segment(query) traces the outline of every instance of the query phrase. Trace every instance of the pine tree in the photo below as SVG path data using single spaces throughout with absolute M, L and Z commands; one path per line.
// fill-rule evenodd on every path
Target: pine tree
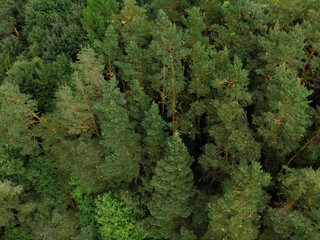
M 217 178 L 212 172 L 220 172 L 222 176 L 226 174 L 234 163 L 245 160 L 251 160 L 260 158 L 258 143 L 254 140 L 252 131 L 250 131 L 248 120 L 246 114 L 245 107 L 249 106 L 252 101 L 252 97 L 248 89 L 248 84 L 247 71 L 242 68 L 242 64 L 239 58 L 235 58 L 233 64 L 229 59 L 228 51 L 213 51 L 214 66 L 213 79 L 211 84 L 215 94 L 215 98 L 209 101 L 208 108 L 210 112 L 207 115 L 207 125 L 209 133 L 213 141 L 204 148 L 205 154 L 200 161 L 201 165 L 209 172 L 211 172 L 212 177 Z
M 190 0 L 173 1 L 165 0 L 156 0 L 151 3 L 151 4 L 155 10 L 156 11 L 160 10 L 164 11 L 169 18 L 171 22 L 172 22 L 179 25 L 181 24 L 182 16 L 186 15 L 185 14 L 184 10 L 188 8 L 190 5 Z
M 320 216 L 319 195 L 320 187 L 319 182 L 320 174 L 319 170 L 316 171 L 311 168 L 294 169 L 286 168 L 285 174 L 283 174 L 279 177 L 280 187 L 278 194 L 279 196 L 278 201 L 282 201 L 276 203 L 277 208 L 269 208 L 267 213 L 264 218 L 264 231 L 260 239 L 291 239 L 296 240 L 319 239 Z
M 172 130 L 175 131 L 175 126 L 176 116 L 178 113 L 178 108 L 179 96 L 185 88 L 184 66 L 183 62 L 190 51 L 186 47 L 183 41 L 183 35 L 181 29 L 174 24 L 172 24 L 166 15 L 162 10 L 159 10 L 158 17 L 156 21 L 155 29 L 153 32 L 153 39 L 149 48 L 150 54 L 153 58 L 154 62 L 152 68 L 155 73 L 151 81 L 151 85 L 154 90 L 160 94 L 162 103 L 162 114 L 164 114 L 165 106 L 168 114 L 172 119 Z
M 35 139 L 31 130 L 33 125 L 41 119 L 36 115 L 37 110 L 36 106 L 36 102 L 30 99 L 30 96 L 21 93 L 18 86 L 11 83 L 5 83 L 0 86 L 0 131 L 2 136 L 0 140 L 0 149 L 6 147 L 14 148 L 20 150 L 22 155 L 32 154 L 36 154 L 38 147 L 38 143 Z
M 73 77 L 73 81 L 71 86 L 64 86 L 59 89 L 56 94 L 57 100 L 57 112 L 61 116 L 60 120 L 64 127 L 68 129 L 68 134 L 78 134 L 88 132 L 99 136 L 98 128 L 92 107 L 93 106 L 93 102 L 102 96 L 101 83 L 103 78 L 102 74 L 103 66 L 98 59 L 97 59 L 93 50 L 89 48 L 85 49 L 78 55 L 79 61 L 73 65 L 75 71 Z
M 136 1 L 132 0 L 125 0 L 124 5 L 119 15 L 114 16 L 113 21 L 118 34 L 120 35 L 120 39 L 121 45 L 125 53 L 123 56 L 119 56 L 117 62 L 115 63 L 119 69 L 122 81 L 127 82 L 138 80 L 142 87 L 146 88 L 149 80 L 148 76 L 150 72 L 150 66 L 151 62 L 147 50 L 150 40 L 152 27 L 153 23 L 148 20 L 145 9 L 137 5 Z
M 105 177 L 109 181 L 111 185 L 119 185 L 122 183 L 130 183 L 132 179 L 138 177 L 139 171 L 139 164 L 141 156 L 140 136 L 135 131 L 129 119 L 129 114 L 125 107 L 125 103 L 124 94 L 121 93 L 117 87 L 117 81 L 115 77 L 108 82 L 103 82 L 102 86 L 103 96 L 101 100 L 96 102 L 94 109 L 97 114 L 100 124 L 102 136 L 102 144 L 107 150 L 107 156 L 105 157 L 103 165 L 100 167 L 102 172 Z
M 309 112 L 310 112 L 307 98 L 310 94 L 308 90 L 303 86 L 300 85 L 299 80 L 293 75 L 289 73 L 291 72 L 283 65 L 276 69 L 276 74 L 262 86 L 265 93 L 264 97 L 260 96 L 257 105 L 261 106 L 253 118 L 253 123 L 258 126 L 258 132 L 263 138 L 262 148 L 264 144 L 269 148 L 265 150 L 270 152 L 275 155 L 277 159 L 273 156 L 273 159 L 268 158 L 267 160 L 274 170 L 272 171 L 277 171 L 280 164 L 284 163 L 284 157 L 292 151 L 297 149 L 301 140 L 303 135 L 307 132 L 307 129 L 311 124 Z
M 118 41 L 118 37 L 117 34 L 113 25 L 109 25 L 105 32 L 105 35 L 102 41 L 96 40 L 95 40 L 94 44 L 96 48 L 96 51 L 100 54 L 98 55 L 103 56 L 105 65 L 107 66 L 108 77 L 111 78 L 115 73 L 115 67 L 114 65 L 115 61 L 119 59 L 122 54 Z
M 150 211 L 151 215 L 149 222 L 151 226 L 149 232 L 151 236 L 157 239 L 165 238 L 166 239 L 179 239 L 180 229 L 182 226 L 182 221 L 190 216 L 191 212 L 190 199 L 194 196 L 193 181 L 193 174 L 190 168 L 192 163 L 192 159 L 177 132 L 174 135 L 168 138 L 166 145 L 164 156 L 161 160 L 158 161 L 155 171 L 155 174 L 152 179 L 151 184 L 154 188 L 151 201 L 148 207 Z
M 234 169 L 231 178 L 223 182 L 222 188 L 223 192 L 223 196 L 214 196 L 208 204 L 210 221 L 207 232 L 204 239 L 255 239 L 258 237 L 260 225 L 260 215 L 266 207 L 270 197 L 268 195 L 264 189 L 266 187 L 270 184 L 271 177 L 261 169 L 260 163 L 254 162 L 250 164 L 244 162 Z
M 201 13 L 199 8 L 193 8 L 186 11 L 188 14 L 188 18 L 184 19 L 185 29 L 185 34 L 184 38 L 191 49 L 191 52 L 188 58 L 190 80 L 188 82 L 188 97 L 183 99 L 184 105 L 190 104 L 189 109 L 179 116 L 177 120 L 179 125 L 179 129 L 188 134 L 193 140 L 198 133 L 201 143 L 201 117 L 206 111 L 205 107 L 206 103 L 206 100 L 212 92 L 210 84 L 212 67 L 210 55 L 211 50 L 209 47 L 209 38 L 202 35 L 206 28 L 204 21 L 205 19 L 205 15 Z
M 13 227 L 16 223 L 14 212 L 16 210 L 19 208 L 18 198 L 22 191 L 23 191 L 23 187 L 19 185 L 15 186 L 12 182 L 8 181 L 4 181 L 0 180 L 0 199 L 1 203 L 0 212 L 0 227 L 9 227 L 9 228 Z M 1 233 L 0 231 L 0 235 L 1 237 Z

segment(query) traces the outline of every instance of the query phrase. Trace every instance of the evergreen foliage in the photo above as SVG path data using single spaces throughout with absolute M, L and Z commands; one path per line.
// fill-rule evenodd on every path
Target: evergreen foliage
M 0 0 L 0 240 L 32 240 L 69 239 L 84 240 L 107 239 L 183 240 L 208 239 L 319 239 L 320 221 L 319 189 L 320 143 L 320 41 L 319 0 L 198 0 L 27 0 Z
M 155 171 L 155 174 L 152 179 L 151 184 L 154 188 L 154 192 L 152 194 L 152 199 L 148 207 L 151 214 L 150 222 L 151 228 L 150 232 L 151 236 L 157 239 L 165 238 L 166 239 L 179 239 L 179 232 L 182 221 L 190 216 L 191 210 L 190 199 L 194 196 L 193 181 L 193 174 L 190 168 L 193 159 L 192 159 L 177 132 L 174 135 L 168 138 L 165 149 L 164 157 L 158 161 Z
M 214 196 L 208 205 L 210 212 L 209 210 L 210 223 L 205 239 L 256 239 L 258 236 L 260 225 L 260 215 L 266 207 L 269 200 L 269 197 L 264 188 L 270 184 L 271 177 L 266 173 L 263 172 L 259 163 L 255 162 L 248 163 L 243 161 L 234 172 L 230 179 L 223 182 L 222 187 L 223 195 L 220 197 Z
M 102 143 L 107 150 L 107 156 L 105 156 L 104 162 L 101 168 L 102 173 L 112 184 L 119 185 L 123 182 L 126 183 L 130 183 L 132 179 L 138 177 L 139 171 L 139 165 L 141 154 L 140 135 L 135 132 L 134 128 L 130 123 L 128 110 L 126 109 L 124 96 L 117 87 L 118 82 L 114 76 L 109 82 L 103 82 L 102 86 L 103 96 L 102 100 L 96 102 L 94 108 L 101 123 Z

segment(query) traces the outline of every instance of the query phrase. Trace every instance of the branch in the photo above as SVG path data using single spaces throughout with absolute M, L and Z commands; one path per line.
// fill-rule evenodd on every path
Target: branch
M 299 153 L 305 149 L 312 141 L 319 137 L 320 133 L 320 131 L 315 135 L 306 143 L 305 143 L 303 147 L 299 149 L 299 151 L 294 154 L 287 163 L 286 165 L 288 166 L 296 157 L 298 154 Z M 276 180 L 278 175 L 282 173 L 283 172 L 285 168 L 282 168 L 277 175 L 274 180 Z

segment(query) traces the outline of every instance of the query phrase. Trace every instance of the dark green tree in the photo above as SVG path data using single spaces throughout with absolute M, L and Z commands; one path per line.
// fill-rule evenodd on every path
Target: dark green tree
M 191 209 L 190 201 L 195 193 L 193 185 L 193 174 L 190 168 L 193 161 L 188 152 L 177 131 L 173 136 L 169 137 L 166 143 L 164 157 L 158 161 L 155 171 L 155 174 L 152 179 L 151 184 L 154 188 L 154 192 L 152 194 L 152 199 L 148 206 L 151 216 L 148 221 L 150 225 L 149 233 L 153 238 L 160 239 L 181 239 L 180 229 L 183 225 L 183 221 L 190 216 L 192 207 Z

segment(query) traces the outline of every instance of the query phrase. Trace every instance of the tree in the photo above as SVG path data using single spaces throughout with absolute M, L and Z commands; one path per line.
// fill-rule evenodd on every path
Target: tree
M 96 200 L 96 206 L 97 204 L 96 213 L 96 219 L 99 225 L 99 231 L 101 235 L 103 240 L 124 239 L 130 240 L 128 239 L 141 240 L 145 238 L 143 232 L 139 231 L 132 220 L 133 219 L 132 210 L 126 207 L 122 201 L 116 197 L 111 193 L 106 193 L 101 197 L 100 195 Z
M 164 114 L 165 104 L 167 107 L 167 113 L 172 119 L 172 131 L 175 132 L 175 126 L 176 116 L 178 113 L 178 106 L 177 104 L 180 93 L 184 90 L 185 86 L 184 67 L 183 62 L 189 53 L 189 51 L 184 44 L 182 31 L 174 24 L 172 24 L 166 15 L 162 10 L 159 10 L 158 17 L 156 21 L 155 29 L 153 32 L 153 38 L 149 50 L 154 62 L 152 66 L 154 73 L 151 81 L 151 85 L 154 91 L 158 92 L 161 97 L 162 107 L 162 114 Z
M 190 200 L 195 194 L 193 186 L 193 174 L 190 168 L 193 161 L 188 152 L 188 151 L 177 132 L 173 136 L 169 137 L 166 143 L 164 157 L 158 161 L 155 171 L 155 174 L 152 179 L 151 184 L 154 188 L 154 192 L 152 194 L 152 199 L 148 206 L 151 216 L 149 219 L 150 228 L 149 233 L 154 238 L 159 239 L 163 238 L 168 239 L 179 239 L 180 229 L 183 225 L 183 221 L 190 216 L 191 212 Z
M 49 64 L 45 62 L 41 59 L 36 57 L 31 60 L 24 59 L 16 61 L 12 67 L 8 72 L 8 76 L 3 80 L 6 82 L 10 82 L 19 86 L 19 88 L 22 93 L 31 95 L 34 100 L 37 101 L 39 110 L 42 113 L 47 112 L 51 112 L 54 108 L 54 95 L 59 85 L 64 83 L 68 80 L 69 70 L 67 64 L 69 64 L 68 60 L 63 57 L 57 58 L 55 62 Z
M 32 0 L 26 9 L 26 24 L 24 29 L 29 45 L 29 52 L 31 57 L 40 57 L 46 60 L 54 60 L 58 55 L 62 54 L 70 58 L 75 57 L 76 53 L 80 50 L 80 43 L 84 37 L 84 32 L 81 27 L 80 22 L 82 7 L 78 4 L 70 0 L 63 0 L 55 1 L 47 0 L 43 1 L 37 0 Z
M 141 157 L 141 153 L 140 136 L 134 131 L 134 127 L 129 120 L 129 114 L 125 107 L 125 103 L 124 94 L 121 93 L 117 87 L 117 81 L 114 76 L 110 81 L 102 83 L 103 98 L 95 103 L 94 108 L 100 122 L 102 138 L 101 144 L 107 149 L 107 154 L 105 157 L 104 162 L 100 168 L 105 178 L 109 181 L 111 185 L 121 185 L 121 183 L 130 183 L 132 179 L 138 177 L 139 173 L 139 164 Z
M 208 204 L 210 221 L 207 232 L 204 239 L 255 239 L 258 237 L 260 225 L 260 215 L 264 210 L 267 207 L 270 197 L 264 189 L 270 184 L 271 177 L 261 169 L 260 164 L 254 161 L 249 164 L 244 160 L 239 166 L 234 168 L 231 178 L 223 182 L 222 187 L 223 195 L 219 196 L 214 196 Z
M 319 192 L 320 188 L 319 181 L 320 174 L 319 170 L 316 171 L 311 168 L 294 169 L 286 168 L 285 174 L 281 174 L 278 179 L 280 183 L 280 188 L 278 194 L 280 202 L 276 202 L 278 207 L 274 208 L 269 208 L 267 213 L 264 218 L 264 231 L 260 239 L 268 239 L 272 238 L 281 239 L 317 239 L 319 235 L 320 220 L 319 215 Z
M 151 179 L 151 176 L 154 172 L 155 167 L 160 159 L 162 159 L 164 151 L 164 143 L 166 142 L 167 136 L 166 131 L 167 123 L 163 120 L 159 114 L 159 110 L 157 104 L 153 102 L 149 110 L 145 112 L 145 117 L 141 124 L 144 129 L 143 140 L 142 140 L 144 145 L 143 152 L 147 155 L 144 163 L 144 170 L 146 174 L 147 179 Z
M 264 141 L 261 146 L 265 143 L 270 148 L 266 151 L 271 151 L 279 157 L 273 157 L 274 160 L 268 159 L 267 162 L 275 169 L 272 171 L 277 171 L 280 164 L 284 163 L 284 156 L 297 149 L 302 138 L 311 124 L 310 117 L 310 109 L 307 97 L 311 94 L 305 87 L 300 85 L 299 80 L 293 74 L 292 76 L 284 64 L 278 68 L 274 76 L 262 86 L 265 93 L 264 98 L 260 97 L 258 104 L 260 110 L 253 117 L 253 122 L 258 128 L 258 133 L 262 136 Z
M 36 102 L 30 99 L 30 96 L 20 93 L 18 86 L 11 83 L 6 83 L 0 86 L 0 131 L 2 135 L 0 142 L 0 149 L 6 147 L 11 147 L 20 150 L 22 155 L 31 154 L 35 154 L 38 148 L 38 144 L 30 130 L 35 122 L 39 121 L 39 117 L 35 113 L 37 110 L 36 106 Z
M 102 40 L 105 34 L 107 27 L 110 22 L 110 18 L 113 14 L 117 14 L 119 10 L 118 3 L 114 0 L 87 0 L 87 7 L 83 11 L 83 18 L 81 21 L 83 28 L 87 31 L 90 42 L 92 43 L 96 40 Z

